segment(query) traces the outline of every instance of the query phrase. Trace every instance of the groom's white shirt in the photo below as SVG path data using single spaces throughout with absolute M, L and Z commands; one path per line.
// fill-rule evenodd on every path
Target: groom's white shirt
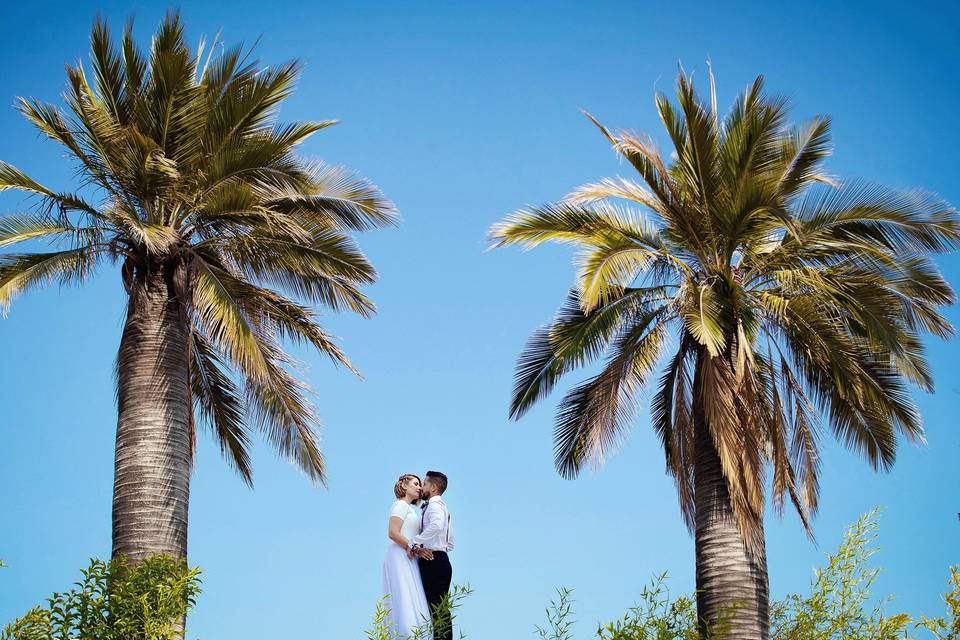
M 450 552 L 454 547 L 454 539 L 451 519 L 447 505 L 441 496 L 434 496 L 428 500 L 428 504 L 423 515 L 423 527 L 420 534 L 412 538 L 410 546 L 420 545 L 432 551 Z

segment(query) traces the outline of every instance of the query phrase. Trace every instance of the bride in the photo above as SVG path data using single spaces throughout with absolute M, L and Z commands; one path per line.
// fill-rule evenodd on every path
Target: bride
M 393 631 L 402 639 L 411 637 L 417 627 L 426 627 L 430 620 L 430 612 L 423 589 L 417 559 L 408 556 L 409 540 L 420 532 L 421 512 L 415 505 L 421 500 L 421 485 L 419 477 L 412 474 L 405 474 L 399 478 L 394 489 L 397 499 L 390 511 L 388 536 L 391 541 L 384 560 L 383 571 L 384 595 L 388 597 L 387 605 L 390 609 L 390 619 Z

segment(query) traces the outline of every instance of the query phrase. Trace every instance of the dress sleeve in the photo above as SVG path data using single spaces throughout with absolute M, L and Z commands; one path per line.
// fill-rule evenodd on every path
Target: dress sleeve
M 402 519 L 406 517 L 408 510 L 409 505 L 402 500 L 397 500 L 392 506 L 390 510 L 390 517 L 398 517 Z

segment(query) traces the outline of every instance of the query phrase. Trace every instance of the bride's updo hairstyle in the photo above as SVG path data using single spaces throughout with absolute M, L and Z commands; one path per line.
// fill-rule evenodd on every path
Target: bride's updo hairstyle
M 397 499 L 403 499 L 406 494 L 406 485 L 411 479 L 415 479 L 419 480 L 419 476 L 412 474 L 403 474 L 398 480 L 395 485 L 394 491 Z

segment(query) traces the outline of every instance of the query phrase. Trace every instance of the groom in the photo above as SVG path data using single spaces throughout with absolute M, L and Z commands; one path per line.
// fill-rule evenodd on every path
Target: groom
M 422 519 L 421 533 L 410 540 L 410 553 L 418 556 L 419 567 L 425 595 L 430 608 L 435 640 L 452 640 L 452 621 L 449 610 L 441 605 L 450 588 L 452 577 L 452 569 L 448 554 L 454 547 L 454 541 L 449 510 L 442 496 L 448 486 L 447 475 L 436 471 L 427 471 L 421 490 L 421 497 L 427 500 Z

